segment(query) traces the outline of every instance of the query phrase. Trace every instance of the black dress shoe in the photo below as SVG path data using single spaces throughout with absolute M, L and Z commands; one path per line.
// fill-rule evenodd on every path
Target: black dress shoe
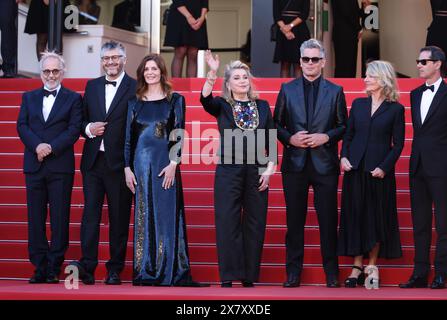
M 340 284 L 337 278 L 337 276 L 333 275 L 328 275 L 326 278 L 326 287 L 331 288 L 339 288 L 340 286 Z
M 112 272 L 109 272 L 107 277 L 105 281 L 105 284 L 110 285 L 121 285 L 121 282 L 120 277 L 118 273 L 114 271 L 110 271 Z
M 47 280 L 45 275 L 43 275 L 38 273 L 34 273 L 34 275 L 29 279 L 29 283 L 31 284 L 35 284 L 46 283 Z
M 59 279 L 57 274 L 53 272 L 50 272 L 47 274 L 46 283 L 53 284 L 57 284 L 59 283 Z
M 254 283 L 250 281 L 244 281 L 246 280 L 242 281 L 242 286 L 245 287 L 254 287 Z
M 224 281 L 221 283 L 221 287 L 224 288 L 231 288 L 232 286 L 232 281 Z
M 399 284 L 399 287 L 402 288 L 406 289 L 409 288 L 425 288 L 428 286 L 428 282 L 427 277 L 417 276 L 412 275 L 408 281 L 409 282 Z
M 287 281 L 283 283 L 283 287 L 285 288 L 289 288 L 298 287 L 300 286 L 300 276 L 294 275 L 289 275 Z
M 447 286 L 445 286 L 446 277 L 445 277 L 441 275 L 435 275 L 435 277 L 432 282 L 430 288 L 433 289 L 443 289 Z
M 73 261 L 69 263 L 70 266 L 74 266 L 77 267 L 79 273 L 79 277 L 82 282 L 87 285 L 94 285 L 95 283 L 95 279 L 92 273 L 87 272 L 83 265 L 78 261 Z

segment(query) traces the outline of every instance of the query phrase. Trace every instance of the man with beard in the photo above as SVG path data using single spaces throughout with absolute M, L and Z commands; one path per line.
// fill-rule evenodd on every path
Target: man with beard
M 91 80 L 87 84 L 84 97 L 82 133 L 86 139 L 81 162 L 81 170 L 83 177 L 83 187 L 85 204 L 81 226 L 81 244 L 82 256 L 80 260 L 70 263 L 78 267 L 80 277 L 84 284 L 95 284 L 94 273 L 98 263 L 98 250 L 101 214 L 105 196 L 107 196 L 109 223 L 110 260 L 106 263 L 107 273 L 105 283 L 111 285 L 121 285 L 120 274 L 124 267 L 128 236 L 132 195 L 125 182 L 124 169 L 124 142 L 128 100 L 135 96 L 136 86 L 136 81 L 128 76 L 123 70 L 126 63 L 126 52 L 123 45 L 114 41 L 110 41 L 104 44 L 101 49 L 101 61 L 106 76 Z

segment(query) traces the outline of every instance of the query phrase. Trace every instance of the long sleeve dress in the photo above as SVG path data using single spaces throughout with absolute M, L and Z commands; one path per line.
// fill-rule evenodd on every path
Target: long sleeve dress
M 180 163 L 182 136 L 182 130 L 185 126 L 185 98 L 175 92 L 170 99 L 166 98 L 154 101 L 143 101 L 134 99 L 129 102 L 126 131 L 125 154 L 125 165 L 132 168 L 137 181 L 135 199 L 134 250 L 133 285 L 181 285 L 191 281 L 182 186 L 180 172 L 177 166 L 174 186 L 166 190 L 162 188 L 163 177 L 158 177 L 159 173 L 172 161 Z

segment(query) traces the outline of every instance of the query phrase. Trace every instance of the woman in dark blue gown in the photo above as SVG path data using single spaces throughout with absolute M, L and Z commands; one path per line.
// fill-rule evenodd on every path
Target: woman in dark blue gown
M 179 94 L 172 92 L 167 76 L 166 66 L 162 58 L 156 54 L 150 54 L 144 58 L 137 70 L 137 97 L 129 102 L 126 132 L 125 153 L 125 165 L 126 183 L 135 196 L 134 250 L 133 285 L 157 285 L 170 286 L 195 285 L 191 278 L 187 241 L 183 197 L 180 173 L 178 166 L 180 162 L 180 151 L 185 123 L 185 98 Z

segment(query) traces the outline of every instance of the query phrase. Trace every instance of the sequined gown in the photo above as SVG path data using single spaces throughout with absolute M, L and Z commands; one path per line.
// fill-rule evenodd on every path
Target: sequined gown
M 176 134 L 173 142 L 168 139 L 174 129 L 184 129 L 185 109 L 184 96 L 174 93 L 170 101 L 166 99 L 154 101 L 145 101 L 133 100 L 129 101 L 126 131 L 125 155 L 126 167 L 131 167 L 137 180 L 135 199 L 134 248 L 133 285 L 182 285 L 191 281 L 184 214 L 184 207 L 180 173 L 178 166 L 174 186 L 165 191 L 162 187 L 163 177 L 158 177 L 159 173 L 173 160 L 179 163 L 180 157 L 180 149 L 172 153 L 171 158 L 169 150 L 180 146 L 181 136 Z

